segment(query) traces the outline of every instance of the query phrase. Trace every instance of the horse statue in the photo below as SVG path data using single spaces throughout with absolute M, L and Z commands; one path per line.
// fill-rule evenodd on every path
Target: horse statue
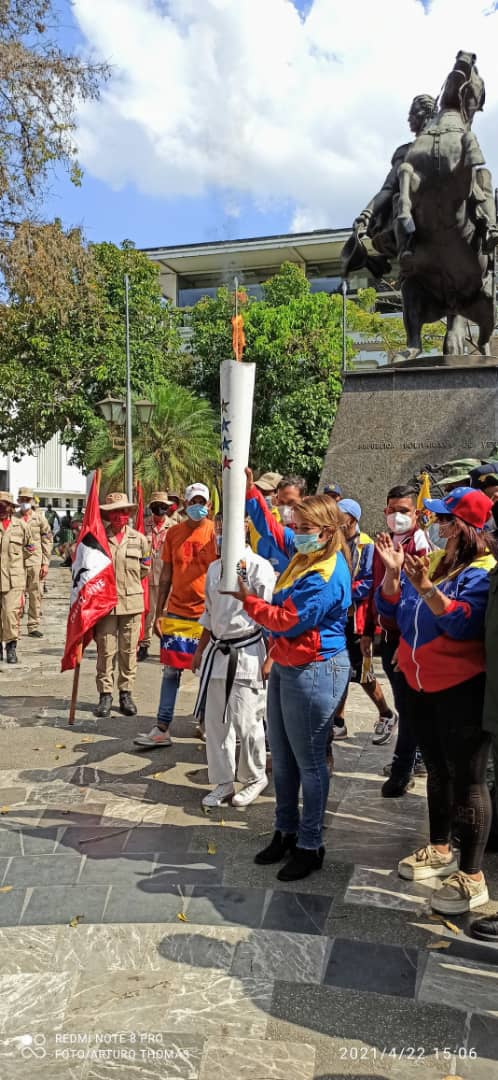
M 466 321 L 471 320 L 479 326 L 478 349 L 483 355 L 489 355 L 489 343 L 495 324 L 495 305 L 492 270 L 494 249 L 498 243 L 498 235 L 492 180 L 477 139 L 471 129 L 474 114 L 483 108 L 485 97 L 484 83 L 477 70 L 475 54 L 459 51 L 455 64 L 444 84 L 434 113 L 407 147 L 403 159 L 396 169 L 396 183 L 392 191 L 391 233 L 400 268 L 404 323 L 407 336 L 407 348 L 395 358 L 412 360 L 422 352 L 421 330 L 424 324 L 446 317 L 447 327 L 443 350 L 445 354 L 458 355 L 464 352 Z M 353 225 L 353 235 L 343 249 L 343 272 L 345 276 L 360 265 L 367 265 L 374 274 L 377 265 L 384 274 L 386 267 L 386 243 L 377 245 L 375 231 L 370 231 L 370 250 L 364 242 L 369 229 L 369 221 L 365 222 L 366 209 Z

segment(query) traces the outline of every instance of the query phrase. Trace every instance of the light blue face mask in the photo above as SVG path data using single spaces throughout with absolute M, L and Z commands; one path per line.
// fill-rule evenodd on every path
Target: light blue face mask
M 208 511 L 207 506 L 200 504 L 193 504 L 186 507 L 186 512 L 189 518 L 193 521 L 197 522 L 202 520 L 207 517 Z
M 320 550 L 325 547 L 326 541 L 320 541 L 319 539 L 320 533 L 312 534 L 296 534 L 294 536 L 294 544 L 298 554 L 311 554 Z
M 428 533 L 430 539 L 436 549 L 445 549 L 447 542 L 447 537 L 441 535 L 440 526 L 439 522 L 436 522 L 429 526 Z

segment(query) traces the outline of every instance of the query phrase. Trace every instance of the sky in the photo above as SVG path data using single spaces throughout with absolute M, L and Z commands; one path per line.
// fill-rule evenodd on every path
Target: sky
M 459 49 L 473 50 L 486 84 L 486 109 L 474 120 L 474 130 L 498 184 L 498 66 L 495 59 L 498 36 L 498 3 L 487 0 L 267 0 L 72 0 L 58 0 L 62 15 L 60 33 L 62 43 L 87 57 L 109 61 L 113 73 L 98 102 L 83 103 L 78 110 L 77 144 L 84 177 L 81 189 L 73 188 L 61 169 L 55 175 L 44 207 L 46 216 L 60 216 L 66 225 L 81 225 L 89 241 L 133 239 L 140 248 L 348 226 L 381 184 L 396 146 L 407 140 L 407 113 L 412 96 L 421 92 L 437 95 Z

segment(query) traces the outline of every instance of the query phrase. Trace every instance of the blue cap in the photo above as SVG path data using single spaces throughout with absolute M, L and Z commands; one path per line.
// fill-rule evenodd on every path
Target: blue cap
M 344 513 L 349 515 L 359 522 L 361 517 L 361 508 L 358 502 L 352 499 L 347 498 L 339 500 L 338 505 L 339 509 Z
M 339 484 L 333 482 L 324 486 L 324 494 L 330 494 L 328 495 L 338 496 L 342 495 L 342 490 Z

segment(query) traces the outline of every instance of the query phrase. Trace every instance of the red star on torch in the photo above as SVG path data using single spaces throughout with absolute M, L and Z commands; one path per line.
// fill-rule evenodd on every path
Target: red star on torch
M 233 459 L 229 459 L 225 454 L 225 456 L 223 460 L 223 469 L 230 469 L 231 464 L 233 463 Z

